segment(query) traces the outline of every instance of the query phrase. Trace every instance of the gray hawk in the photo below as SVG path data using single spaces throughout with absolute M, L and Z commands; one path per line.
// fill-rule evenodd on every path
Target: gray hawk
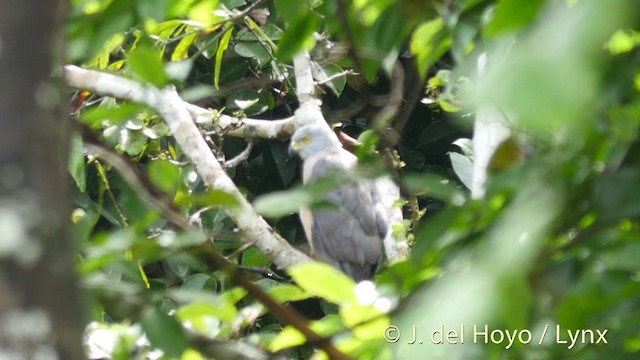
M 316 259 L 337 267 L 354 280 L 359 281 L 371 278 L 379 268 L 384 258 L 383 240 L 387 231 L 387 215 L 381 202 L 377 188 L 372 181 L 361 180 L 346 183 L 335 189 L 324 194 L 324 200 L 334 205 L 327 209 L 300 209 L 300 218 L 306 235 Z M 292 137 L 289 149 L 291 153 L 297 153 L 303 161 L 303 184 L 337 173 L 350 172 L 357 164 L 357 157 L 343 149 L 337 137 L 326 126 L 316 125 L 307 125 L 297 130 Z

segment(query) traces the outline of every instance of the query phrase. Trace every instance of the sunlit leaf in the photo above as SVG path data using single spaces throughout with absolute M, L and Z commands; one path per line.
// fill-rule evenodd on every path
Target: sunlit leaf
M 214 206 L 231 207 L 235 207 L 239 205 L 239 203 L 235 196 L 227 192 L 220 190 L 215 189 L 211 190 L 204 194 L 192 195 L 191 197 L 191 201 L 198 206 Z
M 440 17 L 426 22 L 419 26 L 414 32 L 411 38 L 410 47 L 411 52 L 417 56 L 417 62 L 419 73 L 424 79 L 428 69 L 436 61 L 451 47 L 452 41 L 446 32 L 444 22 Z
M 145 109 L 143 105 L 132 103 L 124 102 L 119 104 L 116 106 L 101 106 L 89 109 L 83 112 L 80 117 L 84 123 L 93 127 L 97 127 L 102 125 L 102 121 L 105 120 L 110 124 L 120 124 L 130 119 L 135 117 Z
M 530 24 L 535 17 L 547 0 L 532 0 L 528 1 L 512 0 L 500 0 L 495 8 L 493 18 L 489 23 L 484 30 L 484 35 L 487 37 L 497 36 L 509 31 L 515 31 Z
M 169 82 L 169 78 L 166 73 L 163 64 L 159 59 L 157 53 L 147 48 L 142 47 L 137 49 L 129 54 L 128 62 L 127 63 L 132 71 L 146 81 L 158 87 L 161 87 L 165 85 Z
M 179 61 L 184 59 L 188 57 L 188 52 L 191 46 L 197 41 L 199 34 L 195 32 L 182 38 L 174 50 L 171 56 L 171 61 Z
M 305 339 L 304 335 L 302 334 L 296 329 L 290 326 L 286 326 L 270 344 L 269 350 L 273 351 L 277 351 L 304 343 Z M 338 316 L 330 315 L 318 321 L 315 321 L 310 324 L 310 328 L 320 336 L 329 336 L 344 329 Z
M 303 289 L 312 295 L 320 297 L 326 300 L 337 304 L 352 303 L 356 302 L 355 290 L 355 285 L 354 281 L 338 270 L 327 264 L 316 262 L 304 263 L 306 264 L 297 265 L 289 269 L 288 272 L 297 284 Z
M 188 15 L 189 19 L 196 21 L 207 26 L 211 25 L 224 19 L 215 13 L 218 7 L 218 0 L 205 0 L 199 2 L 195 5 L 191 6 L 188 10 Z
M 225 32 L 219 43 L 217 48 L 215 57 L 214 78 L 214 85 L 217 90 L 219 87 L 220 74 L 222 66 L 222 59 L 229 45 L 230 40 L 233 33 L 233 28 L 230 22 L 223 27 Z
M 301 301 L 310 298 L 312 295 L 306 292 L 300 288 L 294 285 L 286 284 L 282 284 L 268 290 L 268 294 L 272 297 L 278 302 Z

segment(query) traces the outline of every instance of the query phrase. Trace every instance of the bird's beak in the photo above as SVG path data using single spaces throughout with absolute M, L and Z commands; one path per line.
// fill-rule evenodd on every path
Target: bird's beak
M 299 143 L 295 142 L 296 141 L 291 141 L 288 151 L 289 157 L 293 157 L 298 154 L 299 147 Z

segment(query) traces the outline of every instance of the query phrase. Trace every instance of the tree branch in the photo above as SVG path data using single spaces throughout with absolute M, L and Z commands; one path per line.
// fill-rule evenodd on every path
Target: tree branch
M 70 86 L 80 89 L 86 89 L 102 95 L 140 103 L 148 104 L 146 98 L 147 88 L 138 82 L 133 80 L 110 74 L 81 68 L 73 65 L 66 65 L 65 70 L 65 80 Z M 293 117 L 277 120 L 242 119 L 228 115 L 222 114 L 218 120 L 218 124 L 226 135 L 245 138 L 272 138 L 287 139 L 294 131 Z M 213 116 L 212 111 L 184 101 L 180 99 L 181 103 L 187 110 L 192 118 Z
M 93 71 L 86 70 L 73 66 L 65 66 L 65 74 L 67 81 L 71 86 L 90 90 L 102 94 L 129 100 L 145 104 L 155 109 L 164 119 L 182 150 L 194 165 L 207 187 L 224 191 L 234 196 L 239 205 L 226 209 L 228 214 L 234 221 L 248 241 L 254 241 L 256 246 L 263 252 L 272 259 L 276 266 L 285 269 L 293 265 L 309 261 L 309 257 L 293 247 L 270 227 L 263 218 L 258 215 L 250 204 L 235 185 L 209 148 L 193 120 L 192 115 L 193 106 L 189 106 L 178 95 L 175 88 L 171 86 L 161 89 L 150 86 L 145 86 L 135 81 Z
M 243 271 L 259 272 L 272 278 L 279 276 L 269 270 L 238 266 L 228 260 L 208 245 L 198 245 L 190 248 L 192 252 L 202 253 L 209 261 L 229 275 L 235 283 L 244 288 L 270 311 L 272 315 L 286 325 L 291 325 L 305 335 L 309 342 L 315 344 L 329 354 L 332 359 L 350 359 L 332 345 L 330 338 L 326 338 L 319 335 L 309 327 L 308 320 L 293 308 L 276 301 L 261 288 L 255 284 L 245 275 Z M 186 231 L 198 230 L 193 226 L 179 213 L 173 208 L 173 204 L 168 202 L 167 196 L 155 187 L 137 168 L 129 159 L 100 143 L 86 127 L 79 125 L 81 131 L 88 141 L 84 144 L 89 150 L 104 158 L 116 168 L 133 188 L 137 189 L 143 200 L 160 211 L 166 217 L 169 222 L 179 229 Z M 216 341 L 207 343 L 212 351 L 215 347 Z

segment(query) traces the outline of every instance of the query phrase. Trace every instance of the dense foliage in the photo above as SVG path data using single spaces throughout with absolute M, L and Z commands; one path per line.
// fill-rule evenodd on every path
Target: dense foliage
M 249 200 L 295 187 L 295 197 L 279 193 L 282 210 L 261 209 L 275 229 L 294 246 L 308 250 L 297 216 L 285 210 L 298 205 L 300 194 L 319 190 L 299 188 L 299 162 L 287 155 L 287 141 L 226 136 L 217 123 L 217 113 L 268 120 L 288 118 L 298 106 L 291 60 L 300 50 L 310 51 L 326 120 L 365 145 L 357 152 L 363 163 L 379 170 L 383 153 L 393 150 L 396 168 L 384 163 L 391 174 L 397 171 L 404 197 L 405 226 L 397 229 L 398 236 L 408 238 L 412 252 L 407 260 L 385 267 L 371 284 L 356 285 L 343 275 L 319 265 L 305 264 L 285 272 L 272 265 L 272 260 L 242 239 L 225 211 L 234 205 L 233 198 L 222 192 L 208 192 L 161 117 L 146 106 L 83 91 L 74 92 L 72 105 L 79 123 L 69 167 L 75 181 L 73 227 L 80 250 L 77 268 L 91 301 L 91 320 L 86 345 L 92 358 L 266 358 L 269 353 L 292 359 L 325 356 L 316 344 L 308 344 L 296 329 L 283 324 L 206 256 L 212 248 L 243 268 L 250 278 L 277 301 L 289 304 L 311 321 L 312 330 L 331 339 L 342 352 L 358 359 L 423 358 L 632 358 L 640 355 L 640 147 L 640 61 L 637 7 L 632 1 L 459 0 L 425 1 L 377 0 L 343 1 L 147 0 L 73 0 L 67 23 L 68 62 L 120 75 L 156 86 L 175 85 L 185 100 L 214 111 L 197 122 L 217 158 Z M 467 187 L 476 149 L 469 148 L 476 111 L 489 108 L 507 118 L 511 134 L 492 157 L 486 196 L 472 201 Z M 149 196 L 169 205 L 202 231 L 186 232 L 176 228 Z M 446 345 L 448 330 L 457 330 L 456 345 Z M 90 150 L 99 147 L 116 151 L 98 157 Z M 570 333 L 588 334 L 571 347 Z M 477 77 L 479 58 L 489 61 Z M 114 165 L 122 156 L 130 160 L 126 165 Z M 488 336 L 475 335 L 487 326 Z M 598 337 L 606 330 L 606 344 Z

